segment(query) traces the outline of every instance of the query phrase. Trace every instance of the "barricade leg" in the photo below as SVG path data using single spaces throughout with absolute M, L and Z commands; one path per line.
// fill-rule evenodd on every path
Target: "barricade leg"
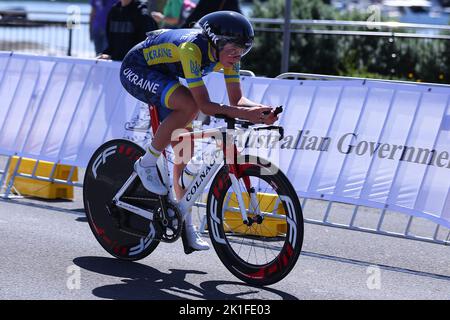
M 5 198 L 9 195 L 5 194 L 7 193 L 3 194 L 1 192 L 7 186 L 5 186 L 8 169 L 10 165 L 11 161 L 11 156 L 9 156 L 5 166 L 4 170 L 0 171 L 1 176 L 0 180 L 0 197 Z
M 9 178 L 8 182 L 6 184 L 5 188 L 6 188 L 5 192 L 2 196 L 2 198 L 7 199 L 22 197 L 19 195 L 20 196 L 15 195 L 11 195 L 11 191 L 14 185 L 14 181 L 16 176 L 17 176 L 20 165 L 20 163 L 22 159 L 23 158 L 19 157 L 14 168 L 13 172 Z M 0 189 L 4 186 L 9 170 L 11 163 L 13 157 L 11 155 L 8 159 L 5 169 L 3 173 L 0 185 Z

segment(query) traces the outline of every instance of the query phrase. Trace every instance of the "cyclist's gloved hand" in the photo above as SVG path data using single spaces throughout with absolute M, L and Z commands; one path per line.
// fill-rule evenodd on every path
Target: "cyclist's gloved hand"
M 277 121 L 279 119 L 277 114 L 274 113 L 275 109 L 271 108 L 270 113 L 266 114 L 265 112 L 263 115 L 264 119 L 264 123 L 267 125 L 270 125 Z
M 259 107 L 250 107 L 245 109 L 245 113 L 244 118 L 251 122 L 256 124 L 260 123 L 264 123 L 264 119 L 268 116 L 263 113 L 270 113 L 272 108 L 268 107 L 263 107 L 257 106 Z
M 258 117 L 255 119 L 254 117 L 254 121 L 250 120 L 254 123 L 262 123 L 267 125 L 271 125 L 272 124 L 276 121 L 278 120 L 278 116 L 274 113 L 274 109 L 269 106 L 262 105 L 253 108 L 251 109 L 255 109 L 255 115 L 253 116 Z
M 107 54 L 101 53 L 103 54 L 98 55 L 96 58 L 96 59 L 107 60 L 111 60 L 111 56 Z

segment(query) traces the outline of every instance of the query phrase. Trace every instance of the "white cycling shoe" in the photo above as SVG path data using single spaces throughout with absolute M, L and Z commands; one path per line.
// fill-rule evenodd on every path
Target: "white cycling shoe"
M 162 182 L 159 176 L 156 164 L 153 166 L 145 167 L 141 165 L 141 159 L 138 159 L 134 165 L 134 170 L 138 175 L 145 189 L 153 193 L 160 195 L 166 195 L 168 192 L 167 188 Z
M 183 228 L 182 241 L 183 239 L 184 250 L 186 254 L 192 253 L 194 251 L 209 250 L 209 247 L 210 248 L 208 243 L 202 239 L 198 231 L 196 230 L 195 226 L 190 225 L 188 226 Z

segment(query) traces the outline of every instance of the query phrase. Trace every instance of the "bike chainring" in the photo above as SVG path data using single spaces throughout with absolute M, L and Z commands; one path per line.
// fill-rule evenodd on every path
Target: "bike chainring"
M 176 241 L 181 236 L 182 226 L 182 215 L 178 208 L 174 205 L 167 202 L 165 215 L 163 215 L 162 208 L 157 209 L 156 214 L 156 218 L 154 222 L 158 230 L 161 237 L 161 241 L 171 243 Z

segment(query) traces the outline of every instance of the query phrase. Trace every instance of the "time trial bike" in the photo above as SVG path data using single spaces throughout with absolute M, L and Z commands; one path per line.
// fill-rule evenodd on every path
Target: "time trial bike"
M 204 154 L 202 167 L 187 188 L 183 199 L 176 200 L 172 189 L 167 157 L 163 153 L 157 164 L 160 177 L 169 190 L 167 195 L 161 196 L 151 193 L 144 188 L 133 168 L 134 162 L 146 152 L 138 145 L 128 140 L 119 139 L 106 142 L 95 151 L 86 169 L 83 191 L 85 212 L 91 229 L 100 245 L 115 258 L 132 261 L 141 259 L 153 252 L 160 242 L 174 242 L 181 237 L 185 215 L 209 186 L 206 204 L 207 228 L 212 245 L 223 264 L 232 274 L 246 283 L 259 286 L 273 284 L 287 276 L 294 266 L 301 252 L 304 229 L 301 205 L 292 184 L 282 171 L 265 159 L 238 151 L 235 140 L 237 130 L 244 130 L 249 133 L 264 130 L 278 131 L 281 140 L 284 128 L 277 126 L 263 126 L 221 115 L 214 116 L 225 121 L 226 126 L 187 133 L 183 138 L 215 140 L 215 147 Z M 152 128 L 155 133 L 159 123 L 156 108 L 150 106 Z M 279 113 L 283 110 L 279 106 L 274 113 Z

